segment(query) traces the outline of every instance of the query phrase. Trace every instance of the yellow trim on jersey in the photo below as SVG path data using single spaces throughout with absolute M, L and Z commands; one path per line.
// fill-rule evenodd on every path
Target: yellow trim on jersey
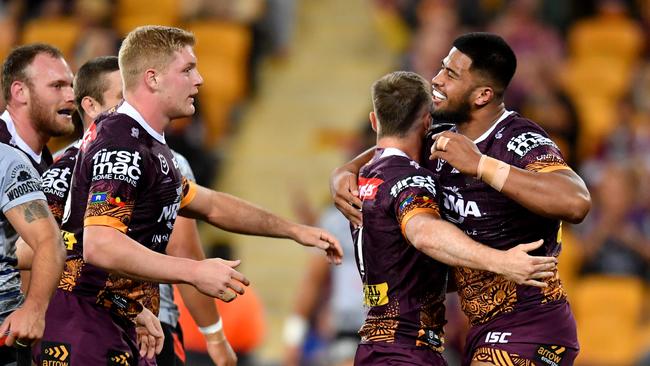
M 537 171 L 537 172 L 542 173 L 546 173 L 555 171 L 560 170 L 572 170 L 569 166 L 563 165 L 554 165 L 552 166 L 548 166 Z
M 84 219 L 84 226 L 107 226 L 112 227 L 126 234 L 128 228 L 123 222 L 116 218 L 109 216 L 91 216 Z
M 415 208 L 407 213 L 402 219 L 400 224 L 401 228 L 402 234 L 406 237 L 405 231 L 406 225 L 410 219 L 414 217 L 419 214 L 427 213 L 432 214 L 438 218 L 440 217 L 438 212 L 435 209 L 431 208 Z
M 188 204 L 192 202 L 196 195 L 197 191 L 197 187 L 195 183 L 191 181 L 188 180 L 188 183 L 189 189 L 186 195 L 182 198 L 180 206 L 181 209 L 188 205 Z

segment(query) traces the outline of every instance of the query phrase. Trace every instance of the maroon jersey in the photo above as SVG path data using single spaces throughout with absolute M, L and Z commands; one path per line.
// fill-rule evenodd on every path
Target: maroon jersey
M 177 163 L 162 136 L 154 131 L 134 108 L 125 102 L 117 110 L 96 121 L 84 134 L 75 166 L 69 200 L 63 220 L 62 229 L 68 253 L 65 269 L 58 288 L 82 296 L 95 297 L 97 303 L 105 305 L 123 316 L 134 317 L 140 310 L 136 300 L 157 314 L 159 305 L 158 284 L 130 279 L 109 273 L 83 261 L 83 230 L 86 225 L 110 226 L 124 233 L 132 239 L 152 250 L 164 253 L 178 210 L 194 198 L 195 186 L 181 175 Z
M 432 173 L 421 167 L 398 149 L 378 149 L 370 163 L 361 169 L 359 179 L 360 198 L 363 202 L 363 227 L 353 231 L 356 259 L 364 287 L 364 305 L 369 308 L 366 320 L 359 332 L 363 343 L 382 342 L 416 346 L 428 346 L 438 351 L 442 351 L 444 316 L 445 309 L 443 303 L 446 289 L 447 267 L 415 249 L 404 237 L 403 230 L 408 220 L 418 213 L 426 212 L 438 216 L 438 207 L 436 201 L 437 190 Z
M 4 143 L 19 149 L 26 154 L 34 168 L 35 168 L 40 175 L 52 164 L 52 156 L 47 146 L 44 146 L 40 154 L 34 153 L 24 141 L 18 135 L 15 130 L 11 117 L 6 110 L 0 117 L 0 143 Z
M 65 206 L 69 191 L 77 155 L 81 143 L 81 139 L 68 147 L 62 152 L 56 154 L 54 163 L 41 175 L 43 191 L 47 199 L 48 205 L 59 226 L 61 226 Z
M 507 250 L 518 244 L 531 242 L 541 239 L 545 240 L 543 246 L 535 251 L 533 255 L 558 256 L 560 252 L 560 221 L 546 218 L 533 213 L 480 180 L 461 174 L 444 160 L 429 161 L 425 159 L 428 168 L 434 172 L 441 192 L 441 217 L 455 224 L 474 240 L 497 249 Z M 473 325 L 482 324 L 499 315 L 554 301 L 565 301 L 566 296 L 558 276 L 547 281 L 549 286 L 543 289 L 527 286 L 519 286 L 494 273 L 466 268 L 456 268 L 455 275 L 463 309 Z M 539 172 L 548 172 L 561 169 L 570 169 L 566 164 L 559 149 L 541 127 L 515 113 L 506 112 L 493 126 L 474 142 L 482 153 L 519 168 Z M 427 138 L 427 149 L 431 148 L 432 139 Z

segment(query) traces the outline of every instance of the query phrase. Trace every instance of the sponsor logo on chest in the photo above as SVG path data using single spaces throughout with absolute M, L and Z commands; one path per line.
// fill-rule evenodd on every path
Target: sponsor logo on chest
M 93 164 L 92 181 L 108 179 L 109 180 L 119 180 L 124 181 L 134 186 L 136 186 L 142 172 L 142 158 L 139 152 L 134 152 L 123 150 L 113 150 L 109 151 L 105 149 L 101 149 L 92 158 Z
M 49 194 L 55 195 L 58 197 L 63 198 L 68 190 L 71 177 L 71 170 L 68 166 L 64 168 L 54 168 L 50 169 L 43 175 L 42 180 L 42 185 L 44 193 Z

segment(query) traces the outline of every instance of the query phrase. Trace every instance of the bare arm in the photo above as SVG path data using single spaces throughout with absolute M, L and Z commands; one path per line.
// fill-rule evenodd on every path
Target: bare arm
M 305 246 L 315 246 L 321 249 L 325 250 L 331 263 L 341 263 L 342 250 L 337 240 L 329 233 L 323 229 L 297 224 L 282 218 L 248 202 L 228 194 L 211 190 L 197 185 L 196 197 L 181 211 L 182 216 L 200 218 L 219 228 L 232 232 L 244 234 L 291 239 Z
M 584 182 L 576 173 L 571 170 L 565 169 L 548 172 L 538 172 L 526 170 L 510 165 L 508 175 L 500 192 L 534 213 L 544 217 L 578 223 L 582 221 L 591 207 L 591 198 Z M 444 159 L 462 173 L 474 177 L 478 176 L 478 168 L 481 154 L 475 144 L 465 136 L 447 131 L 433 137 L 438 139 L 442 137 L 449 139 L 444 143 L 444 150 L 436 141 L 433 145 L 430 159 L 438 158 Z
M 547 287 L 546 283 L 537 280 L 553 276 L 556 269 L 557 258 L 551 257 L 538 257 L 530 256 L 526 252 L 536 249 L 544 242 L 540 241 L 534 243 L 523 244 L 506 251 L 497 250 L 481 244 L 473 240 L 452 224 L 439 219 L 435 216 L 427 213 L 423 213 L 415 216 L 408 221 L 405 228 L 405 236 L 412 244 L 416 248 L 434 259 L 452 266 L 460 266 L 493 272 L 501 275 L 517 283 L 541 287 Z
M 12 208 L 4 214 L 17 232 L 33 250 L 32 273 L 29 285 L 29 291 L 22 307 L 11 314 L 2 325 L 0 334 L 4 334 L 8 328 L 11 332 L 6 344 L 11 345 L 16 337 L 31 340 L 41 338 L 44 330 L 44 317 L 51 297 L 58 284 L 63 269 L 65 258 L 65 252 L 58 227 L 44 200 L 33 200 Z
M 21 238 L 20 236 L 16 242 L 16 255 L 18 262 L 16 268 L 22 271 L 27 271 L 31 270 L 34 253 L 33 249 Z M 22 273 L 21 276 L 22 279 Z
M 246 280 L 241 274 L 233 269 L 224 271 L 222 262 L 218 259 L 207 259 L 200 261 L 170 256 L 155 252 L 138 243 L 117 229 L 107 226 L 92 225 L 84 227 L 84 260 L 89 263 L 111 272 L 137 279 L 165 283 L 180 283 L 191 284 L 208 296 L 221 298 L 229 292 L 228 287 L 240 295 L 245 290 L 238 284 Z M 233 300 L 229 295 L 226 300 Z
M 201 246 L 200 240 L 195 220 L 181 217 L 177 217 L 174 227 L 167 249 L 169 255 L 197 260 L 201 260 L 205 259 L 205 254 Z M 195 287 L 187 285 L 179 284 L 178 288 L 190 314 L 199 327 L 206 327 L 216 323 L 221 319 L 213 299 L 200 293 Z M 227 366 L 236 365 L 237 358 L 228 341 L 225 338 L 223 342 L 207 342 L 208 352 L 215 364 Z M 234 269 L 240 262 L 238 261 L 224 261 L 229 263 Z M 241 283 L 246 286 L 250 283 L 246 280 Z M 230 266 L 224 265 L 224 269 L 230 269 Z M 212 334 L 206 336 L 206 340 L 209 340 Z
M 376 147 L 372 147 L 345 164 L 332 172 L 330 176 L 330 191 L 336 207 L 353 225 L 360 226 L 362 223 L 362 216 L 359 209 L 362 203 L 359 197 L 358 186 L 358 174 L 361 168 L 372 159 Z

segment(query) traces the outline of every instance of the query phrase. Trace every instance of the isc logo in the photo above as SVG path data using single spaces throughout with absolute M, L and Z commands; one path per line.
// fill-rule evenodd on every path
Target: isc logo
M 513 334 L 510 332 L 488 332 L 486 336 L 485 341 L 487 343 L 508 343 L 507 337 L 511 336 Z
M 376 178 L 369 178 L 359 177 L 358 183 L 359 187 L 359 195 L 360 199 L 365 200 L 371 200 L 375 199 L 379 187 L 383 182 L 383 180 Z

